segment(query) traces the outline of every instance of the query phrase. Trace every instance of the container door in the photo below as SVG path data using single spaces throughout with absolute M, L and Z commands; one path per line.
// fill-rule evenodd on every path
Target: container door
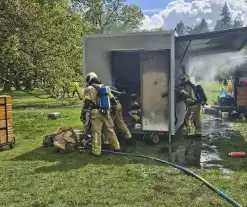
M 143 110 L 142 119 L 142 129 L 145 131 L 168 131 L 169 123 L 169 107 L 168 103 L 169 79 L 170 54 L 170 50 L 163 50 L 161 51 L 146 51 L 141 53 L 141 81 L 142 107 L 142 112 Z M 168 94 L 164 97 L 162 97 L 162 93 Z

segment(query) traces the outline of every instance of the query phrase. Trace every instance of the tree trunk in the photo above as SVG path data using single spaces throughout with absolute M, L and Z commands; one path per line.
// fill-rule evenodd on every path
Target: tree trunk
M 4 82 L 3 92 L 10 92 L 11 90 L 11 84 L 10 83 L 6 81 L 7 82 Z
M 21 89 L 20 83 L 18 79 L 14 79 L 14 82 L 16 91 L 20 91 Z
M 10 92 L 11 90 L 11 85 L 12 87 L 11 83 L 7 82 L 9 81 L 4 81 L 3 92 Z M 6 76 L 6 80 L 10 80 L 10 74 L 9 76 L 8 72 L 7 70 Z
M 10 69 L 12 75 L 11 76 L 11 81 L 12 79 L 14 84 L 15 90 L 20 91 L 21 90 L 21 86 L 20 82 L 18 78 L 18 72 L 14 70 L 12 70 Z
M 29 78 L 25 80 L 25 90 L 32 90 L 32 83 L 31 78 L 30 80 Z

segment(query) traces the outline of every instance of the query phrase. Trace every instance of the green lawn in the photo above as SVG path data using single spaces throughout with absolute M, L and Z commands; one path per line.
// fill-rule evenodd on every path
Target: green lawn
M 68 207 L 75 206 L 156 206 L 187 207 L 201 206 L 205 207 L 214 206 L 231 206 L 196 180 L 170 167 L 153 162 L 136 158 L 124 157 L 112 155 L 104 155 L 100 157 L 93 157 L 87 154 L 76 152 L 69 154 L 56 154 L 52 148 L 41 148 L 44 135 L 53 133 L 60 127 L 66 126 L 81 129 L 81 123 L 79 118 L 80 112 L 80 108 L 57 108 L 55 109 L 14 109 L 14 131 L 17 138 L 17 143 L 14 149 L 0 152 L 0 206 L 26 207 L 31 206 L 39 207 L 48 206 Z M 211 169 L 205 170 L 191 169 L 238 201 L 244 206 L 247 206 L 246 190 L 247 186 L 246 159 L 227 157 L 228 151 L 243 150 L 247 139 L 247 135 L 242 131 L 246 130 L 246 123 L 239 123 L 235 125 L 235 129 L 243 134 L 233 136 L 226 141 L 217 140 L 217 146 L 222 147 L 221 153 L 227 166 L 235 171 L 233 175 L 227 176 L 218 169 Z M 61 119 L 55 120 L 47 120 L 47 114 L 54 111 L 62 113 Z M 26 101 L 19 98 L 14 98 L 13 101 L 16 106 Z M 46 103 L 48 107 L 52 103 Z
M 10 93 L 7 95 L 11 95 L 14 101 L 13 102 L 13 108 L 47 108 L 68 107 L 80 107 L 82 104 L 80 100 L 77 97 L 64 100 L 59 100 L 51 98 L 47 99 L 46 100 L 47 95 L 44 94 L 44 92 L 36 90 L 31 92 L 40 97 L 42 98 L 38 98 L 30 95 L 21 91 L 14 91 Z M 195 84 L 202 84 L 203 87 L 208 98 L 208 105 L 212 105 L 214 99 L 216 101 L 219 94 L 222 86 L 217 82 L 216 81 L 212 83 L 199 82 Z
M 33 96 L 21 91 L 14 91 L 10 93 L 6 94 L 9 95 L 11 95 L 13 100 L 13 108 L 17 109 L 30 108 L 48 108 L 67 107 L 78 107 L 82 105 L 81 101 L 76 97 L 75 98 L 71 98 L 64 100 L 60 100 L 52 98 L 48 98 L 47 100 L 47 95 L 44 94 L 44 92 L 36 90 L 31 92 L 32 93 L 39 97 L 37 97 Z
M 208 99 L 208 103 L 209 105 L 213 105 L 213 101 L 217 101 L 217 97 L 220 93 L 222 89 L 222 85 L 215 81 L 210 83 L 200 82 L 196 83 L 196 84 L 200 84 L 202 85 L 204 89 Z

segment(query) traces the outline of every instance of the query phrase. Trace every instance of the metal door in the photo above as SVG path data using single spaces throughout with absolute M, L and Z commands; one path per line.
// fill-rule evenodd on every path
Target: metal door
M 169 106 L 168 102 L 169 98 L 168 93 L 169 89 L 169 77 L 170 55 L 170 50 L 163 50 L 161 51 L 149 51 L 141 52 L 141 85 L 142 107 L 143 112 L 142 117 L 142 129 L 145 131 L 168 131 L 169 123 Z M 162 93 L 168 94 L 165 97 L 162 97 Z

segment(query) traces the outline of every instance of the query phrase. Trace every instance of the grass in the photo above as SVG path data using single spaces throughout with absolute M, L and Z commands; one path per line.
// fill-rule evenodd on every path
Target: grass
M 203 87 L 207 96 L 208 102 L 209 105 L 213 105 L 214 102 L 212 101 L 217 101 L 217 97 L 221 91 L 222 89 L 222 85 L 220 84 L 216 81 L 208 83 L 203 82 L 199 82 L 196 84 L 201 84 Z
M 223 160 L 217 163 L 219 163 L 225 167 L 234 170 L 238 171 L 241 170 L 247 170 L 247 159 L 236 158 L 236 159 L 229 156 L 228 153 L 238 151 L 242 152 L 246 152 L 247 146 L 247 142 L 246 144 L 247 138 L 247 122 L 243 121 L 243 122 L 234 123 L 234 124 L 231 130 L 229 130 L 225 136 L 220 137 L 212 142 L 212 144 L 217 145 L 220 150 L 220 155 L 222 159 Z
M 71 154 L 60 154 L 54 153 L 52 149 L 45 149 L 41 148 L 42 142 L 44 135 L 53 133 L 58 127 L 65 126 L 72 126 L 76 128 L 80 128 L 81 124 L 78 116 L 80 111 L 76 109 L 56 109 L 62 114 L 62 118 L 58 120 L 47 120 L 47 113 L 52 112 L 51 108 L 44 110 L 14 110 L 14 127 L 17 138 L 18 137 L 15 149 L 8 151 L 4 151 L 0 153 L 0 181 L 1 183 L 0 206 L 94 206 L 208 206 L 226 206 L 228 204 L 194 179 L 187 176 L 172 168 L 136 158 L 121 157 L 106 155 L 98 158 L 76 152 Z M 225 178 L 224 174 L 218 170 L 213 169 L 205 171 L 195 170 L 199 174 L 222 189 L 243 204 L 247 205 L 246 196 L 242 193 L 246 186 L 245 182 L 247 175 L 244 171 L 239 170 L 231 178 Z
M 52 148 L 41 148 L 43 137 L 47 134 L 51 134 L 61 127 L 65 126 L 80 129 L 82 126 L 79 118 L 80 114 L 80 108 L 57 108 L 55 109 L 18 109 L 14 110 L 14 131 L 17 138 L 17 143 L 14 149 L 0 152 L 0 206 L 17 207 L 25 207 L 30 206 L 37 207 L 50 206 L 67 207 L 80 206 L 156 206 L 189 207 L 200 206 L 206 207 L 215 206 L 231 206 L 212 192 L 199 182 L 173 168 L 153 162 L 136 158 L 107 155 L 99 157 L 93 157 L 87 154 L 76 152 L 69 154 L 56 154 Z M 239 138 L 233 137 L 225 143 L 218 140 L 218 146 L 223 147 L 228 149 L 221 151 L 223 157 L 227 160 L 225 164 L 229 163 L 229 167 L 234 169 L 235 173 L 230 176 L 226 176 L 222 171 L 215 169 L 202 170 L 192 169 L 197 173 L 235 199 L 244 206 L 247 206 L 246 191 L 247 186 L 246 183 L 247 176 L 245 159 L 226 157 L 229 150 L 233 151 L 244 150 L 244 144 L 247 140 L 247 136 L 243 132 Z M 61 119 L 55 120 L 47 120 L 47 113 L 55 111 L 62 113 Z M 28 106 L 27 101 L 14 97 L 13 101 L 14 105 L 19 106 L 24 103 Z M 235 124 L 235 130 L 242 132 L 246 125 L 245 123 Z M 242 162 L 241 166 L 236 165 L 237 161 Z M 51 103 L 45 103 L 45 106 L 51 106 Z
M 64 100 L 57 100 L 52 98 L 46 99 L 47 96 L 42 91 L 37 90 L 33 91 L 32 92 L 32 93 L 42 98 L 38 98 L 30 95 L 21 91 L 13 91 L 7 95 L 11 95 L 13 99 L 13 108 L 17 109 L 30 108 L 48 108 L 69 107 L 80 107 L 82 104 L 80 100 L 79 101 L 77 97 Z M 211 105 L 213 104 L 213 100 L 216 100 L 221 90 L 221 86 L 218 82 L 214 81 L 216 82 L 210 83 L 200 82 L 196 84 L 202 84 L 207 96 L 208 100 L 208 104 Z
M 34 91 L 32 91 L 32 93 L 41 98 L 36 98 L 38 97 L 33 96 L 21 91 L 13 91 L 7 95 L 11 95 L 13 100 L 13 107 L 14 109 L 33 108 L 48 108 L 67 107 L 78 107 L 82 105 L 81 101 L 80 100 L 79 101 L 77 97 L 64 100 L 59 100 L 51 98 L 48 98 L 47 100 L 47 95 L 44 94 L 44 92 L 36 90 Z

